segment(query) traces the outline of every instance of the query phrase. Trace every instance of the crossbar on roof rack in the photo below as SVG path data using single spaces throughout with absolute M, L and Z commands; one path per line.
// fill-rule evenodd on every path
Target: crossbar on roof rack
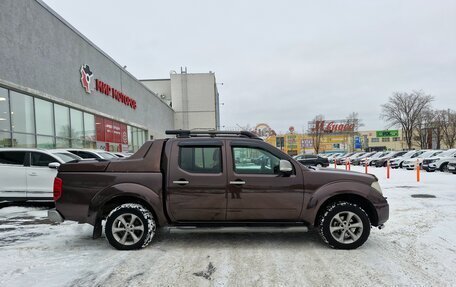
M 250 138 L 254 139 L 258 139 L 262 140 L 258 136 L 251 132 L 247 131 L 221 131 L 215 130 L 205 131 L 201 131 L 179 130 L 167 130 L 166 129 L 165 134 L 170 135 L 176 135 L 176 137 L 181 138 L 186 138 L 193 137 L 202 136 L 206 135 L 212 137 L 228 135 L 229 136 L 237 136 Z

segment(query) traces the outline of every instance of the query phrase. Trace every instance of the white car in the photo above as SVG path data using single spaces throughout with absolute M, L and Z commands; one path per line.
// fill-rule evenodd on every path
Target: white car
M 449 161 L 456 158 L 456 149 L 450 149 L 436 156 L 425 159 L 426 166 L 426 171 L 431 172 L 435 171 L 436 170 L 445 171 L 447 170 Z
M 437 156 L 439 154 L 443 152 L 440 150 L 428 150 L 426 151 L 414 158 L 408 159 L 403 161 L 402 166 L 404 168 L 408 170 L 412 170 L 416 168 L 416 164 L 418 163 L 418 165 L 422 166 L 423 160 L 426 158 Z
M 394 169 L 403 167 L 403 162 L 406 160 L 410 159 L 415 158 L 424 152 L 425 151 L 417 150 L 410 150 L 412 151 L 408 151 L 407 153 L 400 157 L 395 158 L 390 161 L 390 167 Z
M 14 148 L 0 148 L 0 200 L 20 201 L 33 200 L 53 200 L 53 185 L 54 179 L 57 173 L 57 168 L 63 163 L 81 158 L 63 150 L 50 150 L 36 149 Z
M 65 150 L 80 157 L 84 159 L 107 159 L 105 160 L 119 159 L 119 157 L 114 154 L 113 153 L 102 150 L 81 149 L 74 149 L 70 148 Z

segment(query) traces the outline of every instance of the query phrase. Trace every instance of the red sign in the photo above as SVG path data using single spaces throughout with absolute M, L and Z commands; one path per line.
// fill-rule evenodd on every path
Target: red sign
M 105 141 L 105 133 L 104 118 L 99 116 L 95 116 L 96 130 L 96 140 L 99 141 Z
M 324 121 L 316 121 L 315 123 L 315 127 L 312 128 L 312 131 L 321 131 L 330 133 L 331 132 L 344 132 L 353 131 L 355 126 L 354 124 L 342 123 L 336 123 L 335 121 L 331 121 L 327 123 L 323 120 Z
M 113 88 L 109 85 L 98 79 L 95 79 L 95 89 L 100 92 L 108 96 L 110 96 L 114 99 L 124 104 L 125 105 L 129 106 L 135 110 L 137 106 L 136 101 L 130 97 L 119 91 Z
M 114 137 L 113 126 L 113 121 L 108 119 L 104 119 L 105 133 L 105 141 L 108 142 L 113 142 Z
M 113 124 L 113 142 L 116 143 L 121 143 L 121 130 L 120 123 L 114 121 Z
M 128 143 L 128 139 L 127 126 L 123 124 L 121 124 L 121 143 L 127 145 Z

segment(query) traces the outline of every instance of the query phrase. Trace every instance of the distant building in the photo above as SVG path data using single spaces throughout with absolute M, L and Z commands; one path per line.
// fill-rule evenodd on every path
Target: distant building
M 205 73 L 187 73 L 186 69 L 179 74 L 175 73 L 170 73 L 170 79 L 145 79 L 141 81 L 144 85 L 159 96 L 162 100 L 173 108 L 174 112 L 174 128 L 179 129 L 220 129 L 219 96 L 217 88 L 215 75 L 213 72 Z

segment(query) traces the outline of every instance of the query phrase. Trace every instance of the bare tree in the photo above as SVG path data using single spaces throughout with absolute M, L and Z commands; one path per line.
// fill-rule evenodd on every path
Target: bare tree
M 349 136 L 353 144 L 355 135 L 359 135 L 358 131 L 360 127 L 365 126 L 359 118 L 359 114 L 356 112 L 352 112 L 347 116 L 346 120 L 346 124 L 354 126 L 353 127 L 353 129 L 344 134 L 344 140 L 346 144 L 350 146 L 348 150 L 350 151 L 354 151 L 354 146 L 349 144 L 348 138 Z
M 447 148 L 452 148 L 455 146 L 456 142 L 456 111 L 454 111 L 450 109 L 446 110 L 443 110 L 437 111 L 438 116 L 439 120 L 438 125 L 439 125 L 439 129 L 441 132 L 442 139 L 445 144 Z
M 420 148 L 424 149 L 428 148 L 429 138 L 432 138 L 432 132 L 434 128 L 436 116 L 435 115 L 435 111 L 431 110 L 423 110 L 419 115 L 415 127 L 415 132 L 413 138 L 416 143 L 420 146 Z
M 398 126 L 402 127 L 403 132 L 408 149 L 412 149 L 412 143 L 413 135 L 417 122 L 422 111 L 431 109 L 431 104 L 434 98 L 430 95 L 428 95 L 421 91 L 414 91 L 411 93 L 404 93 L 396 92 L 391 96 L 386 104 L 382 105 L 382 112 L 380 117 L 385 120 L 389 125 L 389 127 Z
M 314 117 L 314 119 L 309 123 L 308 132 L 312 139 L 312 144 L 316 154 L 318 154 L 320 150 L 321 144 L 321 140 L 324 133 L 324 116 L 322 115 L 318 115 Z

